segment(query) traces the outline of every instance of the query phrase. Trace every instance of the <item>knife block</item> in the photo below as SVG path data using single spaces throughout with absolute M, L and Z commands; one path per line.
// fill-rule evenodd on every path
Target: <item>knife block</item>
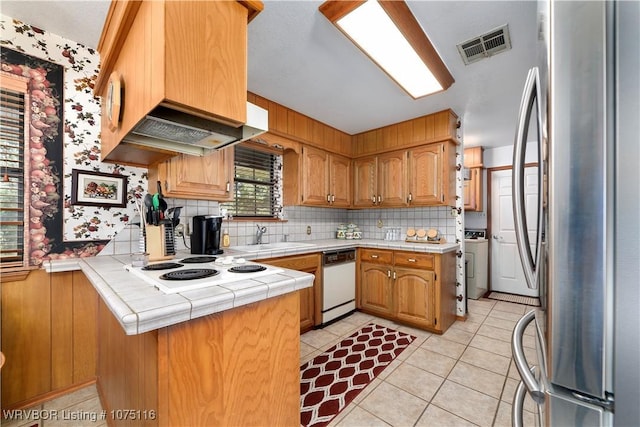
M 155 261 L 171 259 L 175 258 L 175 246 L 174 242 L 169 242 L 168 239 L 173 238 L 173 230 L 168 230 L 167 227 L 172 227 L 169 225 L 161 224 L 157 226 L 147 224 L 145 229 L 146 237 L 146 251 L 149 255 L 149 261 Z

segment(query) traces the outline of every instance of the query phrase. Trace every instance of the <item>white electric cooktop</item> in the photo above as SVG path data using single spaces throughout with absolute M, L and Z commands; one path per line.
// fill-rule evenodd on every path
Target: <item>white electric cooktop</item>
M 242 259 L 234 259 L 230 257 L 220 257 L 213 262 L 195 263 L 181 263 L 179 259 L 160 262 L 150 263 L 151 267 L 167 263 L 183 265 L 167 269 L 159 270 L 146 270 L 141 267 L 135 267 L 130 264 L 123 265 L 125 269 L 137 277 L 167 294 L 183 292 L 213 286 L 217 286 L 234 282 L 253 279 L 282 272 L 282 269 L 262 264 L 247 262 Z M 191 270 L 205 270 L 210 274 L 215 273 L 208 277 L 185 280 L 169 280 L 163 277 L 167 273 L 178 276 L 190 276 Z M 251 272 L 243 272 L 248 270 Z

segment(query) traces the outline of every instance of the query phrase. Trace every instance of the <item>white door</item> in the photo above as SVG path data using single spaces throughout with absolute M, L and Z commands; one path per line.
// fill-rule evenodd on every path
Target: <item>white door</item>
M 490 242 L 491 276 L 490 289 L 494 291 L 527 296 L 538 296 L 538 290 L 532 290 L 527 287 L 517 247 L 514 226 L 512 202 L 512 170 L 491 171 L 491 238 Z M 525 171 L 525 210 L 528 227 L 537 227 L 537 200 L 538 194 L 537 167 L 527 167 Z M 535 243 L 536 235 L 536 229 L 529 228 L 529 241 Z

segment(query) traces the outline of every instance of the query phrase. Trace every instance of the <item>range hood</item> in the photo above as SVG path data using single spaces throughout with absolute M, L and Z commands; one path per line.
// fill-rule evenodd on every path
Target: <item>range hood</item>
M 212 151 L 221 149 L 252 138 L 268 131 L 268 111 L 251 103 L 247 102 L 247 120 L 244 125 L 237 127 L 227 125 L 180 111 L 161 106 L 154 109 L 148 114 L 123 138 L 123 142 L 157 149 L 198 156 L 206 155 Z

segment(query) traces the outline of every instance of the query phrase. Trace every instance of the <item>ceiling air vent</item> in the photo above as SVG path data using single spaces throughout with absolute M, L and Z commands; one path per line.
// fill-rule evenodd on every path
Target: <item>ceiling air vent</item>
M 508 24 L 506 24 L 486 33 L 461 43 L 457 45 L 458 50 L 463 60 L 466 65 L 491 56 L 504 51 L 511 49 L 511 45 Z

